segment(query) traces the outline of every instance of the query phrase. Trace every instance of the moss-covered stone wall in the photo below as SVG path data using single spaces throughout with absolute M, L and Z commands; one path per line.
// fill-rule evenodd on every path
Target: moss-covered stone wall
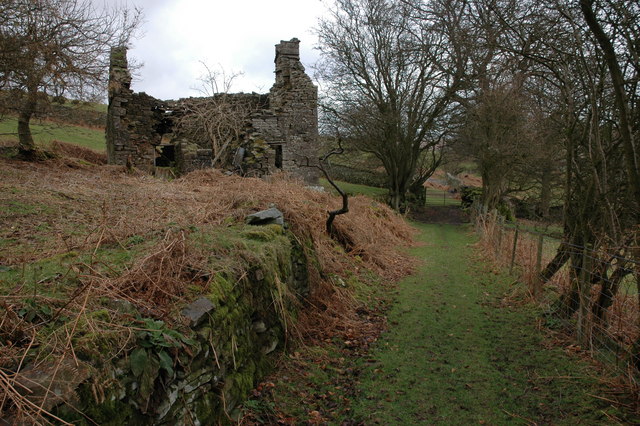
M 213 234 L 207 230 L 194 233 L 190 236 L 190 244 L 198 245 L 198 252 L 211 253 L 208 261 L 211 269 L 194 274 L 207 285 L 191 300 L 176 308 L 177 322 L 170 326 L 158 319 L 145 319 L 145 325 L 137 331 L 135 343 L 123 357 L 121 353 L 109 364 L 97 370 L 78 387 L 74 404 L 61 404 L 53 410 L 56 415 L 75 424 L 229 424 L 239 413 L 238 406 L 270 368 L 270 354 L 285 348 L 288 328 L 292 326 L 309 290 L 307 258 L 297 239 L 280 225 L 234 227 L 225 235 Z M 242 258 L 239 262 L 221 256 L 221 248 L 226 246 Z

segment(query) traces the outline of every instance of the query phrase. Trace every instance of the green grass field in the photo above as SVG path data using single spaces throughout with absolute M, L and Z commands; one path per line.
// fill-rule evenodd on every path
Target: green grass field
M 106 150 L 105 134 L 103 130 L 55 123 L 41 122 L 34 120 L 31 125 L 31 129 L 34 139 L 38 145 L 45 146 L 55 140 L 75 144 L 101 152 Z M 4 117 L 0 122 L 0 139 L 17 142 L 17 119 L 12 117 Z
M 356 350 L 352 356 L 344 349 L 342 339 L 334 339 L 333 345 L 304 347 L 290 357 L 296 366 L 291 377 L 275 377 L 273 398 L 250 401 L 253 411 L 272 416 L 279 411 L 284 418 L 296 419 L 299 424 L 353 424 L 406 425 L 424 424 L 467 425 L 555 424 L 562 425 L 639 424 L 637 416 L 597 397 L 606 394 L 606 383 L 599 381 L 592 365 L 546 341 L 547 337 L 536 325 L 541 313 L 523 299 L 524 289 L 509 276 L 486 263 L 473 253 L 476 240 L 469 226 L 415 224 L 422 245 L 412 248 L 411 253 L 423 262 L 416 273 L 402 280 L 395 291 L 394 302 L 387 314 L 388 328 L 366 354 Z M 373 300 L 389 297 L 375 293 Z M 302 357 L 314 360 L 310 362 L 298 361 Z
M 336 181 L 336 184 L 344 191 L 349 195 L 365 195 L 375 199 L 384 200 L 388 194 L 388 190 L 384 188 L 380 188 L 357 184 L 349 183 L 341 181 Z M 320 185 L 321 185 L 333 193 L 338 194 L 335 190 L 329 183 L 326 179 L 320 179 Z
M 340 181 L 336 181 L 336 184 L 349 195 L 365 195 L 383 202 L 387 200 L 388 190 L 385 188 L 380 188 Z M 453 195 L 445 191 L 431 189 L 427 189 L 426 194 L 426 205 L 460 206 L 460 200 L 452 197 Z M 320 179 L 320 184 L 328 190 L 335 194 L 338 194 L 326 179 Z

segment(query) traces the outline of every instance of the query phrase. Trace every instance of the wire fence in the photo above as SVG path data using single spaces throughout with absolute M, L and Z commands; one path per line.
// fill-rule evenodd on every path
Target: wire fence
M 572 245 L 545 233 L 502 221 L 496 213 L 489 213 L 475 210 L 475 227 L 486 253 L 500 266 L 506 269 L 524 283 L 532 298 L 547 308 L 546 321 L 548 326 L 562 329 L 576 340 L 576 346 L 586 351 L 616 374 L 622 377 L 636 398 L 640 398 L 640 267 L 638 260 L 638 247 L 627 247 L 615 250 L 595 249 L 588 247 Z

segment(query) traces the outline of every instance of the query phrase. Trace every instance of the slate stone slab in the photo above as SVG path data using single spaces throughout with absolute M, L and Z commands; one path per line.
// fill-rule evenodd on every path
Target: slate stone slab
M 16 375 L 16 383 L 15 388 L 33 403 L 47 411 L 59 404 L 65 402 L 76 405 L 78 398 L 76 387 L 90 376 L 90 367 L 84 363 L 67 357 L 62 359 L 42 362 L 36 366 L 29 366 Z M 23 424 L 10 422 L 7 424 Z
M 214 310 L 215 308 L 211 301 L 204 297 L 200 297 L 182 310 L 182 314 L 187 317 L 190 321 L 190 325 L 194 327 L 204 320 L 210 312 Z
M 284 220 L 283 213 L 275 207 L 268 208 L 270 209 L 257 212 L 246 216 L 245 221 L 247 224 L 256 225 L 263 225 L 276 224 L 284 226 Z

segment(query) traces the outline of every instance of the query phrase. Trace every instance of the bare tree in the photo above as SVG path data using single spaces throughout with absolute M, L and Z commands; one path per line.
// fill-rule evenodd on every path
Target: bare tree
M 522 183 L 519 179 L 521 172 L 532 157 L 532 135 L 526 102 L 517 86 L 507 85 L 487 89 L 477 96 L 474 103 L 467 111 L 465 124 L 461 131 L 457 147 L 459 151 L 465 153 L 475 160 L 481 174 L 483 187 L 481 203 L 491 210 L 496 208 L 506 194 L 512 191 Z
M 640 147 L 638 141 L 638 121 L 637 114 L 634 122 L 633 114 L 635 106 L 637 112 L 638 105 L 633 105 L 633 100 L 638 98 L 638 80 L 640 76 L 640 6 L 637 1 L 613 0 L 606 1 L 596 11 L 594 0 L 580 0 L 580 7 L 585 20 L 599 47 L 602 51 L 605 63 L 609 73 L 617 111 L 617 127 L 623 146 L 628 183 L 634 199 L 636 219 L 640 218 Z M 599 19 L 597 15 L 604 15 L 605 19 Z
M 220 64 L 215 68 L 213 68 L 202 61 L 199 61 L 205 70 L 205 71 L 198 79 L 200 86 L 193 88 L 204 96 L 208 96 L 210 97 L 222 93 L 230 93 L 234 82 L 238 78 L 245 74 L 240 71 L 228 71 Z
M 327 84 L 327 102 L 347 141 L 378 158 L 387 172 L 391 207 L 399 210 L 405 203 L 407 190 L 418 180 L 424 181 L 428 176 L 416 172 L 423 153 L 439 149 L 441 130 L 436 128 L 440 118 L 450 113 L 454 105 L 454 95 L 461 89 L 466 69 L 469 43 L 463 41 L 459 33 L 461 17 L 465 12 L 465 1 L 439 1 L 337 0 L 328 18 L 321 20 L 318 30 L 322 59 L 317 69 L 319 77 Z
M 338 193 L 342 199 L 342 204 L 341 208 L 327 212 L 328 216 L 325 224 L 326 232 L 332 237 L 334 233 L 333 224 L 336 216 L 348 213 L 349 212 L 348 199 L 347 193 L 337 185 L 330 175 L 327 169 L 328 161 L 331 156 L 344 154 L 344 150 L 341 137 L 338 134 L 337 141 L 337 148 L 334 149 L 320 157 L 317 165 L 316 166 L 323 174 L 329 183 Z M 307 158 L 307 164 L 310 162 Z
M 31 155 L 36 151 L 30 128 L 30 121 L 40 106 L 48 102 L 48 95 L 53 94 L 85 99 L 98 95 L 105 89 L 110 48 L 115 45 L 125 45 L 141 22 L 141 11 L 119 8 L 96 10 L 90 0 L 3 0 L 0 5 L 0 87 L 11 90 L 20 95 L 18 111 L 18 125 L 19 147 L 23 154 Z
M 549 117 L 560 130 L 564 146 L 564 237 L 557 254 L 541 274 L 541 278 L 548 279 L 567 262 L 571 263 L 570 271 L 574 274 L 572 284 L 561 296 L 555 306 L 559 317 L 569 318 L 580 306 L 577 271 L 584 270 L 586 281 L 595 286 L 600 284 L 599 301 L 608 301 L 593 311 L 597 319 L 603 319 L 619 286 L 615 283 L 624 276 L 625 270 L 605 263 L 584 268 L 582 256 L 576 254 L 576 247 L 617 253 L 626 258 L 638 259 L 640 255 L 633 240 L 637 234 L 639 208 L 638 189 L 638 136 L 640 129 L 640 63 L 639 59 L 640 11 L 637 1 L 616 0 L 564 2 L 559 0 L 547 0 L 543 2 L 502 0 L 476 0 L 492 13 L 501 30 L 497 45 L 522 63 L 528 63 L 528 80 L 540 88 L 537 95 L 549 105 Z
M 234 142 L 240 142 L 246 130 L 250 112 L 253 110 L 255 99 L 250 96 L 236 95 L 230 94 L 234 81 L 243 74 L 235 71 L 228 72 L 221 66 L 213 68 L 201 61 L 206 73 L 199 77 L 200 86 L 194 89 L 201 93 L 204 97 L 187 99 L 181 102 L 175 123 L 176 131 L 189 140 L 208 144 L 212 150 L 212 163 L 214 167 L 226 165 L 230 148 Z
M 203 98 L 190 98 L 181 102 L 175 123 L 176 132 L 184 136 L 189 140 L 194 141 L 206 142 L 212 148 L 212 165 L 216 168 L 227 164 L 230 148 L 234 142 L 239 142 L 246 131 L 249 115 L 252 110 L 252 99 L 239 95 L 235 96 L 225 93 L 221 93 L 214 96 Z

